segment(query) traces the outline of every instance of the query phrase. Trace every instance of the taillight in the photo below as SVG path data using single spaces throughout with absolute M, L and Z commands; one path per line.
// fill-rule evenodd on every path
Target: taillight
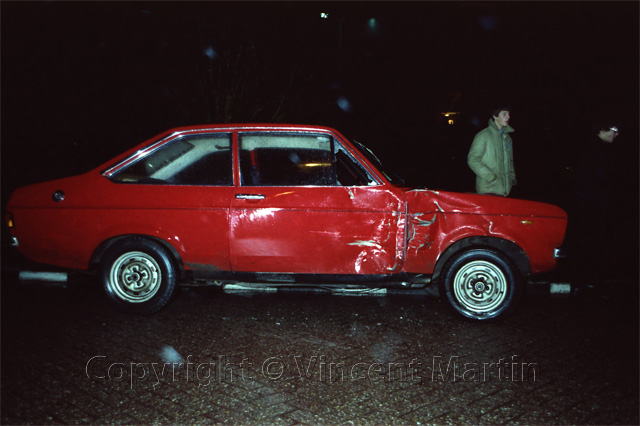
M 13 216 L 11 212 L 6 212 L 5 215 L 5 223 L 8 228 L 14 228 L 14 220 Z

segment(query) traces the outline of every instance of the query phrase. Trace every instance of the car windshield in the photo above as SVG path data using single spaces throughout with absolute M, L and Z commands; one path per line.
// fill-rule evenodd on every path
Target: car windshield
M 405 185 L 405 180 L 394 172 L 386 170 L 382 163 L 376 155 L 368 148 L 363 144 L 359 142 L 354 140 L 353 144 L 359 152 L 381 172 L 390 183 L 401 186 Z

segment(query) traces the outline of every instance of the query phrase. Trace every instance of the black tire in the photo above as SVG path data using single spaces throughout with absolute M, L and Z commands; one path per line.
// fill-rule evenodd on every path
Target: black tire
M 456 255 L 449 259 L 442 272 L 439 282 L 439 288 L 441 297 L 453 312 L 466 318 L 483 321 L 504 318 L 513 312 L 522 295 L 523 287 L 519 272 L 511 261 L 504 256 L 494 251 L 486 249 L 473 249 Z
M 174 261 L 170 253 L 158 243 L 142 237 L 131 237 L 118 243 L 109 249 L 105 254 L 101 263 L 100 275 L 106 295 L 111 303 L 119 310 L 130 313 L 147 314 L 156 312 L 162 308 L 168 303 L 175 291 L 177 279 Z

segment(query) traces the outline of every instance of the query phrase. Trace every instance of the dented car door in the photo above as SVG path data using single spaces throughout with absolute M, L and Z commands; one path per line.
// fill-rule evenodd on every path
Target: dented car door
M 272 133 L 248 132 L 238 136 L 241 181 L 232 200 L 230 218 L 230 250 L 231 266 L 234 271 L 256 271 L 276 273 L 339 274 L 388 274 L 399 271 L 402 266 L 404 227 L 404 203 L 391 186 L 381 184 L 331 135 L 314 133 L 276 134 Z

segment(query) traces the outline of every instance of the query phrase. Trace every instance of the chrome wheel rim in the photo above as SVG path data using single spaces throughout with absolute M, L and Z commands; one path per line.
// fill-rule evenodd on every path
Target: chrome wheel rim
M 114 262 L 110 272 L 110 286 L 116 296 L 125 301 L 133 303 L 139 303 L 144 302 L 152 298 L 157 292 L 160 286 L 162 279 L 162 273 L 159 265 L 153 257 L 146 253 L 137 251 L 123 254 Z
M 464 308 L 475 313 L 485 313 L 493 311 L 503 303 L 507 295 L 507 280 L 502 270 L 492 263 L 486 261 L 479 260 L 470 262 L 465 265 L 456 273 L 453 284 L 454 293 L 456 298 Z

